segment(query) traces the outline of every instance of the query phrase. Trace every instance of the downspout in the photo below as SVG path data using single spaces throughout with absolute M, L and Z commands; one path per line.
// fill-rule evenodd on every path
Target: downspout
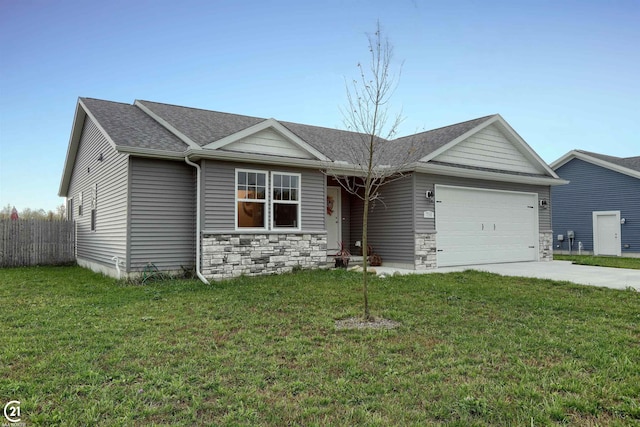
M 117 273 L 117 279 L 120 280 L 121 278 L 121 271 L 119 265 L 119 258 L 116 256 L 114 256 L 110 259 L 114 261 L 115 266 Z
M 201 238 L 200 240 L 201 225 L 201 169 L 199 165 L 190 161 L 187 156 L 184 159 L 187 164 L 192 166 L 196 168 L 197 174 L 197 180 L 196 187 L 197 185 L 196 198 L 196 269 L 196 273 L 199 279 L 205 284 L 210 284 L 208 280 L 205 278 L 201 272 L 201 263 L 200 259 L 201 247 Z

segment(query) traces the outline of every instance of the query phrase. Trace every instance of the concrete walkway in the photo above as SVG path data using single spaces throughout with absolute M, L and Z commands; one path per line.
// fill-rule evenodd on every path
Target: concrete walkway
M 434 270 L 420 271 L 387 267 L 375 267 L 378 274 L 393 275 L 396 271 L 402 274 L 418 274 L 458 272 L 468 270 L 475 270 L 488 272 L 506 276 L 515 276 L 548 279 L 556 281 L 567 281 L 579 284 L 620 289 L 626 289 L 630 287 L 640 292 L 640 270 L 575 265 L 568 261 L 554 261 L 550 262 L 529 262 L 494 264 L 439 268 Z

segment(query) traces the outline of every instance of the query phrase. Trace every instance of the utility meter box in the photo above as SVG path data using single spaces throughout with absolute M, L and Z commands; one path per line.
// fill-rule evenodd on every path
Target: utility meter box
M 558 234 L 557 237 L 557 241 L 561 242 L 564 241 L 564 235 L 560 234 Z
M 570 239 L 574 239 L 575 237 L 574 231 L 570 230 L 568 230 L 567 233 L 567 238 Z

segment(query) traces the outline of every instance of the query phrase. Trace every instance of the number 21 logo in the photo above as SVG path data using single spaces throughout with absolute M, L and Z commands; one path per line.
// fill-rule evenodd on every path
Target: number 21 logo
M 15 400 L 7 403 L 4 407 L 4 415 L 7 420 L 12 423 L 16 423 L 21 421 L 20 417 L 21 415 L 20 405 L 20 401 L 15 401 Z

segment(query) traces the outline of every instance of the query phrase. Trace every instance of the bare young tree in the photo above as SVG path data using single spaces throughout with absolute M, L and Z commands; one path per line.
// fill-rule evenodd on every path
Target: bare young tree
M 387 38 L 383 35 L 379 21 L 374 34 L 368 34 L 369 64 L 358 63 L 359 77 L 346 84 L 347 104 L 342 110 L 344 123 L 348 130 L 354 132 L 352 140 L 345 142 L 343 149 L 347 157 L 347 164 L 328 164 L 326 173 L 333 178 L 349 193 L 361 199 L 364 205 L 362 223 L 363 281 L 364 317 L 367 321 L 372 319 L 369 307 L 367 262 L 368 256 L 368 245 L 367 241 L 368 219 L 371 204 L 379 201 L 383 203 L 380 190 L 382 186 L 403 176 L 403 171 L 413 150 L 412 146 L 405 144 L 396 144 L 390 140 L 394 138 L 403 119 L 401 113 L 393 114 L 388 106 L 399 80 L 399 75 L 392 72 L 393 49 Z

